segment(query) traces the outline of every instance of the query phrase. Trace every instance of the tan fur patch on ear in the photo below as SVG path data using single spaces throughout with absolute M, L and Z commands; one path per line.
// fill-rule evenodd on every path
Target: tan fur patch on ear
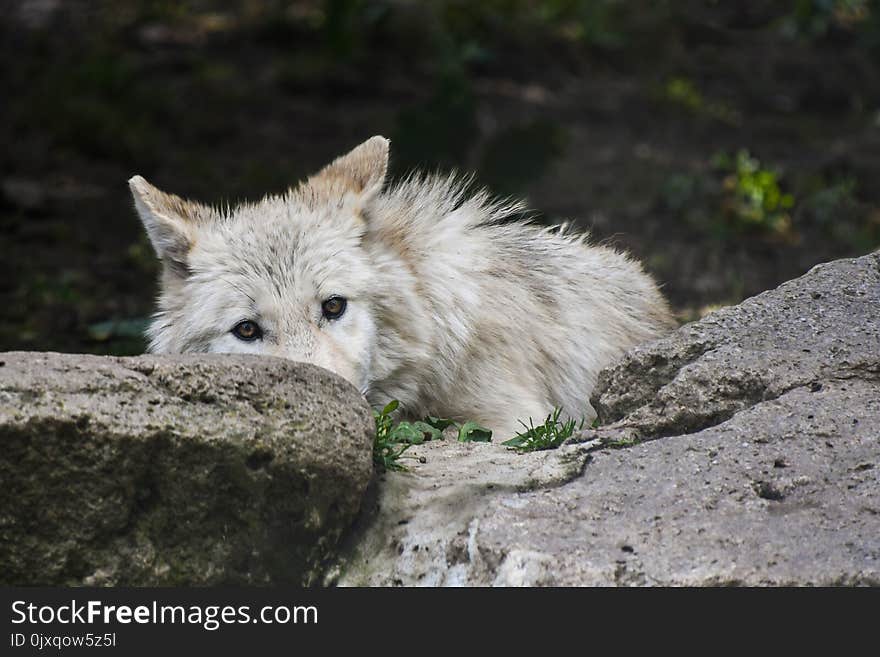
M 159 258 L 176 273 L 185 274 L 187 265 L 187 256 L 195 244 L 197 224 L 207 220 L 211 211 L 201 205 L 161 191 L 139 176 L 134 176 L 128 182 L 135 202 L 135 206 L 156 253 Z
M 178 196 L 161 191 L 140 175 L 136 175 L 127 181 L 136 201 L 142 203 L 152 214 L 173 220 L 177 219 L 185 221 L 199 221 L 204 214 L 203 208 L 200 204 L 186 200 Z
M 344 155 L 336 159 L 308 181 L 313 185 L 330 186 L 341 185 L 344 190 L 360 195 L 377 193 L 383 185 L 387 171 L 389 158 L 389 140 L 380 136 L 374 136 Z

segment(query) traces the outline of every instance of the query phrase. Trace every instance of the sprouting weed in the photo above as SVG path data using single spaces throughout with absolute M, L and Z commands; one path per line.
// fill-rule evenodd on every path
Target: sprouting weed
M 547 417 L 543 424 L 535 426 L 531 418 L 528 425 L 521 421 L 525 430 L 503 444 L 520 452 L 527 452 L 557 448 L 576 431 L 584 428 L 585 420 L 581 420 L 579 424 L 573 419 L 563 422 L 559 420 L 561 409 L 556 407 Z
M 373 450 L 374 462 L 389 470 L 404 470 L 405 466 L 400 461 L 408 449 L 414 445 L 418 445 L 430 440 L 443 439 L 443 431 L 450 426 L 457 428 L 459 442 L 491 442 L 492 431 L 472 421 L 461 424 L 445 418 L 427 417 L 423 420 L 413 422 L 403 421 L 395 423 L 392 415 L 399 405 L 398 400 L 392 400 L 381 410 L 373 409 L 376 428 Z

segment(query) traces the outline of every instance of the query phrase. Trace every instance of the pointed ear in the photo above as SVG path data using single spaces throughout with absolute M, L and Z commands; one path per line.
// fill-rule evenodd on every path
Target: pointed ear
M 187 275 L 187 256 L 195 242 L 196 225 L 199 219 L 207 214 L 204 207 L 173 195 L 164 193 L 146 181 L 143 177 L 136 175 L 128 181 L 134 200 L 136 209 L 157 255 L 169 269 L 180 275 Z
M 335 160 L 310 179 L 309 183 L 339 187 L 364 201 L 378 193 L 384 184 L 389 158 L 389 140 L 380 136 L 374 136 L 344 155 Z

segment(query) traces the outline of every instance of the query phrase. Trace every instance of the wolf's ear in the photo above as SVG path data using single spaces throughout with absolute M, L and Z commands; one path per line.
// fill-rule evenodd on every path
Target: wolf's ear
M 185 200 L 177 196 L 165 193 L 148 183 L 143 177 L 136 175 L 128 181 L 134 200 L 136 209 L 157 255 L 169 269 L 178 274 L 185 275 L 187 271 L 187 256 L 195 241 L 196 223 L 205 212 L 202 206 Z
M 384 183 L 389 161 L 389 140 L 380 136 L 374 136 L 361 144 L 348 153 L 335 160 L 310 179 L 309 183 L 329 185 L 334 187 L 341 186 L 341 188 L 364 201 L 369 199 L 380 191 Z

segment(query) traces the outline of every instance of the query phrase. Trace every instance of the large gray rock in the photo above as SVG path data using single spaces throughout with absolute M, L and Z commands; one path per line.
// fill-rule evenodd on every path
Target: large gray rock
M 376 490 L 331 580 L 344 584 L 593 585 L 822 585 L 859 584 L 880 585 L 880 255 L 820 265 L 801 278 L 683 328 L 664 339 L 635 350 L 603 374 L 592 401 L 606 426 L 581 433 L 573 443 L 554 451 L 516 456 L 498 445 L 429 444 L 411 451 L 426 462 L 413 462 L 408 473 L 388 473 Z
M 621 420 L 641 439 L 688 432 L 723 422 L 741 410 L 774 399 L 803 386 L 821 386 L 824 381 L 843 379 L 877 381 L 880 365 L 880 255 L 875 254 L 854 260 L 843 260 L 815 267 L 809 274 L 729 308 L 724 308 L 662 340 L 631 351 L 619 364 L 602 373 L 592 401 L 603 424 Z
M 0 356 L 0 584 L 52 584 L 129 585 L 309 583 L 319 577 L 338 540 L 356 514 L 372 471 L 371 445 L 374 428 L 368 405 L 352 386 L 320 368 L 271 358 L 218 356 L 112 358 L 94 356 L 12 352 Z

